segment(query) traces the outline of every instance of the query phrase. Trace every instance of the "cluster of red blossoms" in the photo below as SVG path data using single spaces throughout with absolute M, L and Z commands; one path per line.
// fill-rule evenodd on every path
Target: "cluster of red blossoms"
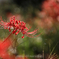
M 58 17 L 59 19 L 59 0 L 47 0 L 43 2 L 43 10 L 47 15 L 48 16 L 52 17 L 53 19 L 54 21 L 54 19 L 58 21 L 59 21 Z
M 26 25 L 23 21 L 17 20 L 16 21 L 15 16 L 13 16 L 10 18 L 10 22 L 5 22 L 1 19 L 0 25 L 3 26 L 4 29 L 9 29 L 9 31 L 10 33 L 12 28 L 13 29 L 12 33 L 16 35 L 20 32 L 22 32 L 23 36 L 21 37 L 24 38 L 25 33 L 27 36 L 31 36 L 27 34 L 36 34 L 37 30 L 35 30 L 31 32 L 26 32 L 30 30 L 24 25 Z

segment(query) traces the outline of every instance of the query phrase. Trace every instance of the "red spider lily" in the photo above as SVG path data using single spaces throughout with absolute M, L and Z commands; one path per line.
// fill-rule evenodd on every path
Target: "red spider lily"
M 17 20 L 15 20 L 15 16 L 14 16 L 10 18 L 10 22 L 5 22 L 1 19 L 0 25 L 3 26 L 4 29 L 9 29 L 9 33 L 10 32 L 12 28 L 13 28 L 13 29 L 12 33 L 16 35 L 20 32 L 22 32 L 23 36 L 21 37 L 24 38 L 25 33 L 28 37 L 30 33 L 31 34 L 36 34 L 37 30 L 35 30 L 31 32 L 26 32 L 30 30 L 24 25 L 26 25 L 23 21 Z
M 48 0 L 44 2 L 43 5 L 43 11 L 45 11 L 47 15 L 53 18 L 53 19 L 57 19 L 59 17 L 59 2 L 58 4 L 57 0 Z M 57 21 L 58 21 L 59 20 L 57 20 Z
M 0 44 L 0 50 L 6 50 L 11 44 L 11 43 L 10 39 L 6 40 L 6 39 L 1 43 Z
M 7 52 L 8 49 L 11 45 L 11 40 L 10 39 L 6 40 L 6 39 L 2 42 L 0 42 L 0 57 L 4 59 L 11 59 L 8 53 Z

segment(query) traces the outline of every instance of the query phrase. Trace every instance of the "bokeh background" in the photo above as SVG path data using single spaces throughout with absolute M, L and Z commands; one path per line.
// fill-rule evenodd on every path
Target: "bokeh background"
M 13 15 L 15 16 L 17 20 L 20 20 L 25 22 L 27 27 L 29 28 L 31 27 L 30 31 L 32 31 L 36 29 L 38 29 L 38 31 L 36 35 L 32 38 L 25 36 L 24 39 L 21 38 L 22 34 L 20 33 L 16 36 L 18 44 L 17 47 L 17 54 L 20 55 L 24 54 L 27 55 L 36 56 L 40 56 L 38 57 L 29 57 L 27 58 L 34 59 L 47 59 L 47 58 L 50 54 L 51 56 L 52 57 L 56 59 L 59 57 L 59 0 L 0 0 L 0 16 L 2 16 L 2 19 L 5 21 L 9 21 L 10 17 L 14 16 Z M 2 28 L 0 30 L 0 39 L 2 40 L 8 36 L 10 34 L 9 31 Z M 39 34 L 40 34 L 38 37 L 34 37 Z M 12 37 L 15 38 L 15 36 Z

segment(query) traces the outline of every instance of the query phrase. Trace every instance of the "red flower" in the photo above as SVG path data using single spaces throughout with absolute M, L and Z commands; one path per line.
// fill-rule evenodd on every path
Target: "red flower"
M 59 16 L 59 4 L 57 0 L 47 0 L 43 2 L 43 11 L 45 11 L 48 16 L 53 18 L 53 21 L 55 18 L 58 22 L 58 19 L 57 19 Z
M 4 29 L 9 29 L 9 33 L 10 32 L 12 28 L 13 28 L 13 29 L 12 33 L 16 35 L 20 32 L 22 32 L 23 36 L 21 37 L 24 38 L 25 33 L 28 37 L 29 35 L 27 34 L 34 34 L 38 31 L 36 30 L 35 30 L 32 32 L 26 32 L 30 30 L 24 25 L 26 25 L 23 21 L 17 20 L 15 20 L 15 16 L 14 16 L 10 18 L 10 22 L 5 22 L 1 19 L 0 25 L 4 27 Z
M 11 59 L 7 51 L 11 44 L 11 40 L 10 39 L 6 39 L 2 42 L 0 42 L 0 57 L 4 59 Z

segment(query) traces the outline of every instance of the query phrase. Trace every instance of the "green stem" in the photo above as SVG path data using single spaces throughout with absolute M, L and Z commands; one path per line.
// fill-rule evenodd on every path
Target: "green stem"
M 3 41 L 3 43 L 11 37 L 12 33 L 12 31 L 7 38 Z
M 44 48 L 43 50 L 43 59 L 44 59 Z

